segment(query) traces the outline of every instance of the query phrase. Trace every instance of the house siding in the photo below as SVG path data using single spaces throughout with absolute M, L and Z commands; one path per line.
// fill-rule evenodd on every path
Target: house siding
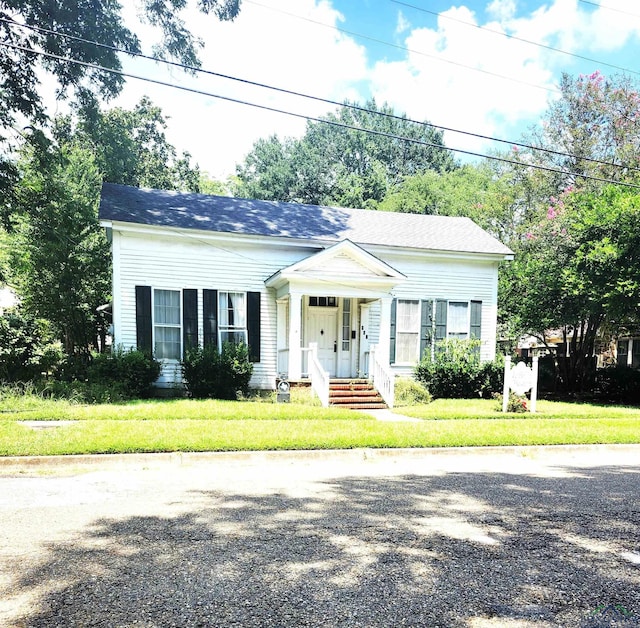
M 142 285 L 171 290 L 196 289 L 198 306 L 198 340 L 203 342 L 203 289 L 261 292 L 261 361 L 255 364 L 250 386 L 256 388 L 273 389 L 277 375 L 276 320 L 276 295 L 274 290 L 266 288 L 265 281 L 277 272 L 294 264 L 321 250 L 321 246 L 299 245 L 267 237 L 247 241 L 240 237 L 232 242 L 228 236 L 220 238 L 197 231 L 176 230 L 175 234 L 122 232 L 113 226 L 114 287 L 114 342 L 125 347 L 136 347 L 135 287 Z M 481 358 L 488 361 L 495 357 L 497 302 L 497 262 L 465 256 L 462 260 L 451 254 L 445 256 L 432 252 L 396 253 L 390 247 L 360 246 L 407 277 L 392 293 L 395 298 L 425 300 L 461 300 L 482 302 Z M 179 385 L 181 380 L 179 363 L 165 364 L 158 386 L 165 387 Z M 370 312 L 370 343 L 380 343 L 380 301 L 372 301 Z M 332 268 L 339 273 L 360 273 L 363 269 L 351 260 L 338 258 Z M 325 293 L 346 296 L 337 276 L 335 289 L 328 285 Z M 393 368 L 398 375 L 411 373 L 412 367 L 398 366 Z
M 285 248 L 232 245 L 199 239 L 196 235 L 175 240 L 171 238 L 117 232 L 114 228 L 113 250 L 119 261 L 119 280 L 118 297 L 122 303 L 120 320 L 114 325 L 115 343 L 126 347 L 136 347 L 135 285 L 145 285 L 169 290 L 198 289 L 198 336 L 201 343 L 203 336 L 203 289 L 261 292 L 261 361 L 255 364 L 250 386 L 266 389 L 273 388 L 277 372 L 276 363 L 276 308 L 274 292 L 265 287 L 264 282 L 271 274 L 309 255 L 309 249 L 290 250 Z M 160 388 L 181 385 L 180 364 L 167 362 L 157 383 Z
M 492 361 L 495 357 L 497 312 L 497 287 L 498 263 L 493 261 L 471 260 L 450 260 L 438 259 L 436 255 L 425 254 L 421 256 L 396 256 L 392 254 L 384 257 L 386 262 L 407 276 L 407 281 L 394 289 L 394 297 L 400 299 L 471 301 L 481 301 L 481 360 Z M 410 375 L 414 369 L 410 366 L 394 365 L 393 368 L 397 375 Z

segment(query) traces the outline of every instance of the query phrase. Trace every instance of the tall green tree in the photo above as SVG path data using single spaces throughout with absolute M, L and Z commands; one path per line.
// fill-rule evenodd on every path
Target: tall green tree
M 101 180 L 92 155 L 87 151 L 76 148 L 60 149 L 40 135 L 24 147 L 18 167 L 22 177 L 15 193 L 21 211 L 12 235 L 12 282 L 21 298 L 21 305 L 29 316 L 50 321 L 52 329 L 62 343 L 67 354 L 87 353 L 90 347 L 97 345 L 97 337 L 104 329 L 105 322 L 98 316 L 97 307 L 104 303 L 110 289 L 110 256 L 105 236 L 97 221 L 97 209 Z
M 184 152 L 180 158 L 166 137 L 166 119 L 159 107 L 155 106 L 148 97 L 143 97 L 133 109 L 114 108 L 103 110 L 92 106 L 81 108 L 76 115 L 57 118 L 54 123 L 54 135 L 59 145 L 73 145 L 87 150 L 93 155 L 104 182 L 118 183 L 133 186 L 199 192 L 200 172 L 197 165 L 192 165 L 190 155 Z
M 320 204 L 366 207 L 382 200 L 388 189 L 405 176 L 426 170 L 445 171 L 455 166 L 453 158 L 444 145 L 441 132 L 429 126 L 415 123 L 402 116 L 396 116 L 389 105 L 378 106 L 373 99 L 360 108 L 352 108 L 350 103 L 323 117 L 327 122 L 308 121 L 305 135 L 299 140 L 287 139 L 281 140 L 275 136 L 257 142 L 243 163 L 236 168 L 240 182 L 237 192 L 240 196 Z
M 19 174 L 10 154 L 22 140 L 16 121 L 41 129 L 48 123 L 41 89 L 41 77 L 44 71 L 55 78 L 58 86 L 57 98 L 72 99 L 81 104 L 94 106 L 97 101 L 108 101 L 120 92 L 125 78 L 116 72 L 122 69 L 118 48 L 132 53 L 140 52 L 140 42 L 136 34 L 124 24 L 121 4 L 114 0 L 0 0 L 0 85 L 2 92 L 0 103 L 0 223 L 8 226 L 14 201 L 13 193 Z M 187 0 L 140 0 L 139 14 L 158 34 L 158 41 L 153 50 L 154 54 L 197 67 L 199 63 L 198 53 L 203 43 L 189 32 L 181 16 L 188 5 Z M 212 14 L 222 20 L 231 20 L 238 14 L 241 0 L 197 0 L 197 6 L 204 14 Z M 117 73 L 100 70 L 96 66 L 112 69 Z M 88 42 L 94 41 L 104 45 L 98 46 Z
M 638 179 L 640 164 L 640 94 L 637 81 L 625 76 L 606 77 L 597 71 L 591 74 L 574 77 L 564 74 L 560 84 L 561 97 L 551 102 L 541 122 L 527 140 L 536 147 L 556 152 L 548 152 L 525 150 L 521 151 L 522 159 L 572 173 L 621 181 L 632 181 Z M 595 189 L 603 185 L 598 182 L 590 181 L 580 176 L 548 173 L 543 176 L 555 189 L 551 194 L 556 196 L 566 188 Z
M 580 392 L 588 386 L 590 369 L 594 359 L 598 334 L 604 327 L 621 329 L 637 320 L 637 307 L 640 301 L 640 195 L 637 191 L 609 185 L 601 191 L 568 192 L 552 199 L 545 216 L 529 230 L 515 262 L 507 269 L 511 276 L 508 289 L 503 294 L 512 317 L 516 319 L 518 328 L 545 341 L 548 330 L 562 330 L 564 346 L 569 348 L 567 357 L 557 363 L 562 381 L 568 392 Z

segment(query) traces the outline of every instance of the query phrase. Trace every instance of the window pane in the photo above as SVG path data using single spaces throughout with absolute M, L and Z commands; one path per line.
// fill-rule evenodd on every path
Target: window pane
M 418 333 L 396 333 L 396 363 L 413 363 L 417 361 L 418 357 Z
M 455 338 L 467 338 L 469 329 L 468 316 L 468 302 L 450 302 L 448 309 L 448 318 L 447 320 L 448 336 Z
M 219 292 L 219 308 L 220 326 L 224 328 L 246 328 L 246 297 L 245 293 L 229 292 Z
M 221 344 L 230 343 L 236 345 L 242 343 L 247 344 L 246 335 L 244 331 L 221 331 Z
M 399 300 L 397 306 L 396 318 L 397 332 L 408 332 L 419 333 L 420 317 L 419 301 L 409 301 Z
M 180 292 L 168 290 L 154 290 L 154 320 L 155 324 L 161 324 L 180 325 Z
M 181 348 L 180 337 L 180 329 L 175 327 L 155 327 L 155 356 L 159 359 L 180 359 L 180 352 Z
M 351 300 L 347 298 L 343 300 L 342 327 L 342 351 L 348 351 L 350 347 L 351 331 Z

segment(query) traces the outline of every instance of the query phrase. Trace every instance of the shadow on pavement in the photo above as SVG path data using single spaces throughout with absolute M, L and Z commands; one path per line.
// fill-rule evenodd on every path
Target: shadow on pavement
M 45 584 L 51 592 L 43 599 L 37 612 L 22 620 L 24 626 L 523 626 L 640 626 L 640 468 L 563 468 L 558 478 L 496 473 L 447 473 L 441 476 L 343 478 L 322 482 L 313 496 L 239 494 L 233 490 L 194 494 L 194 511 L 174 517 L 138 517 L 119 520 L 97 520 L 80 543 L 51 545 L 47 560 L 34 570 L 23 573 L 16 586 L 22 590 Z

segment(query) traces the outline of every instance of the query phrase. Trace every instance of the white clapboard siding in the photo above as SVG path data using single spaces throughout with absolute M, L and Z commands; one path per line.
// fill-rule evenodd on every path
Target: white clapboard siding
M 199 336 L 202 340 L 202 289 L 261 292 L 261 362 L 255 365 L 250 386 L 258 388 L 273 388 L 277 374 L 276 321 L 276 296 L 273 290 L 266 288 L 265 281 L 274 274 L 322 250 L 321 246 L 306 245 L 274 238 L 217 237 L 195 231 L 179 230 L 174 233 L 120 231 L 113 227 L 114 278 L 114 322 L 115 342 L 126 347 L 134 347 L 136 343 L 135 302 L 135 285 L 148 285 L 154 288 L 180 290 L 187 288 L 197 289 L 200 327 Z M 368 251 L 407 277 L 393 291 L 393 297 L 404 299 L 482 300 L 482 359 L 493 359 L 495 352 L 497 305 L 497 260 L 479 256 L 419 252 L 395 251 L 389 247 L 362 246 Z M 334 295 L 348 296 L 340 286 L 340 277 L 366 275 L 372 272 L 347 255 L 335 255 L 323 269 L 325 276 L 335 276 Z M 370 312 L 370 343 L 376 344 L 385 340 L 380 338 L 380 301 L 372 301 Z M 180 383 L 180 367 L 175 363 L 164 368 L 160 384 L 169 387 Z M 332 286 L 328 284 L 326 294 L 332 295 Z
M 120 321 L 114 321 L 115 342 L 125 347 L 136 347 L 135 285 L 148 285 L 154 288 L 180 290 L 186 288 L 198 288 L 199 322 L 199 338 L 203 338 L 202 319 L 202 289 L 211 289 L 237 291 L 256 291 L 261 293 L 261 362 L 255 364 L 250 386 L 257 388 L 273 388 L 277 372 L 276 357 L 276 313 L 275 294 L 263 285 L 266 279 L 280 269 L 307 257 L 313 251 L 306 247 L 260 247 L 187 237 L 177 239 L 113 232 L 114 266 L 119 268 L 119 294 L 122 304 Z M 177 363 L 165 365 L 157 386 L 171 387 L 180 384 L 181 374 Z
M 386 261 L 406 276 L 407 280 L 395 289 L 394 296 L 401 299 L 426 299 L 439 300 L 482 301 L 481 360 L 493 360 L 495 356 L 497 312 L 497 280 L 498 266 L 496 261 L 443 259 L 429 254 L 422 256 L 388 256 Z

